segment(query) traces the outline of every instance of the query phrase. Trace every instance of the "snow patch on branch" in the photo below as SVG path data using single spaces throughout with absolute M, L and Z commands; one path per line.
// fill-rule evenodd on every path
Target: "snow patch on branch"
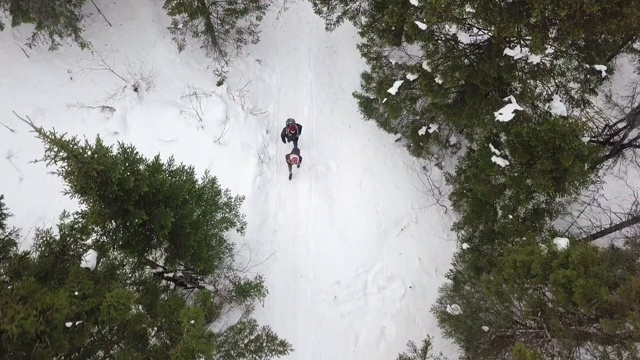
M 607 71 L 607 66 L 603 65 L 594 65 L 593 67 L 598 71 L 602 72 L 601 73 L 602 78 L 606 77 L 607 76 L 606 69 Z
M 556 95 L 553 95 L 553 100 L 549 103 L 546 105 L 546 109 L 552 113 L 553 115 L 560 116 L 564 116 L 566 117 L 568 113 L 565 105 L 561 100 L 560 96 Z
M 528 48 L 518 45 L 513 48 L 504 48 L 503 55 L 512 57 L 514 60 L 521 59 L 526 59 L 528 63 L 534 64 L 538 64 L 542 62 L 547 62 L 551 60 L 543 55 L 532 54 Z M 551 47 L 547 47 L 547 50 L 545 51 L 545 55 L 549 55 L 555 51 Z
M 554 244 L 558 250 L 564 250 L 568 248 L 569 246 L 569 240 L 568 238 L 558 237 L 553 240 L 553 242 Z
M 396 81 L 395 81 L 392 87 L 387 90 L 387 92 L 393 95 L 395 95 L 397 92 L 399 88 L 404 82 L 404 80 L 398 80 Z
M 498 156 L 493 155 L 491 159 L 492 161 L 502 167 L 506 167 L 506 166 L 510 165 L 510 162 L 507 160 Z
M 95 268 L 97 264 L 97 254 L 96 250 L 90 249 L 83 255 L 80 266 L 84 268 L 88 268 L 91 270 L 95 269 Z
M 525 110 L 517 104 L 516 99 L 512 96 L 507 97 L 503 101 L 511 101 L 511 103 L 506 105 L 502 108 L 496 112 L 494 114 L 497 121 L 506 122 L 511 120 L 515 116 L 514 111 L 517 110 Z
M 494 154 L 498 156 L 501 155 L 501 152 L 490 143 L 489 142 L 489 146 L 491 150 Z
M 447 309 L 445 310 L 450 314 L 455 315 L 459 315 L 463 312 L 458 304 L 454 304 L 452 305 L 447 305 Z

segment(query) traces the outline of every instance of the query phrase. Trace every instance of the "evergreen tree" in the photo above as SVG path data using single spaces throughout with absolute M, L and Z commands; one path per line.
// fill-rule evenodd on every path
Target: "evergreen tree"
M 600 358 L 637 359 L 640 337 L 638 312 L 640 269 L 636 256 L 637 238 L 625 248 L 603 248 L 584 243 L 577 243 L 564 250 L 558 250 L 551 241 L 543 243 L 532 241 L 512 247 L 495 260 L 496 266 L 490 271 L 473 281 L 471 272 L 463 266 L 457 266 L 446 276 L 452 281 L 441 289 L 441 295 L 433 309 L 444 332 L 458 344 L 471 359 L 507 359 L 516 351 L 513 347 L 518 342 L 528 347 L 537 349 L 546 357 L 578 359 L 586 352 Z M 461 309 L 456 314 L 447 309 L 454 303 Z
M 327 31 L 332 31 L 339 27 L 346 19 L 357 25 L 360 25 L 360 20 L 366 17 L 366 15 L 370 1 L 366 0 L 310 0 L 315 13 L 324 19 Z
M 36 232 L 34 245 L 29 251 L 19 251 L 13 242 L 7 240 L 6 211 L 0 205 L 0 259 L 7 260 L 0 263 L 0 357 L 5 358 L 132 359 L 151 358 L 192 359 L 269 359 L 285 355 L 292 351 L 290 344 L 276 335 L 268 326 L 259 326 L 251 316 L 255 303 L 268 295 L 262 276 L 248 277 L 234 266 L 234 246 L 225 236 L 230 231 L 243 232 L 246 224 L 240 210 L 243 197 L 233 196 L 219 185 L 216 178 L 206 174 L 198 180 L 192 167 L 175 164 L 171 158 L 164 163 L 158 156 L 152 159 L 143 158 L 131 145 L 106 146 L 98 137 L 94 144 L 59 135 L 33 126 L 46 148 L 43 160 L 57 167 L 56 172 L 66 183 L 66 194 L 79 201 L 81 209 L 72 214 L 64 213 L 56 230 L 43 229 Z M 97 252 L 97 262 L 93 268 L 81 265 L 89 249 Z M 241 313 L 241 319 L 235 324 L 226 325 L 230 312 Z
M 130 144 L 118 143 L 116 150 L 104 144 L 99 137 L 92 143 L 62 136 L 36 127 L 39 137 L 45 142 L 46 150 L 43 160 L 49 165 L 58 166 L 54 172 L 64 180 L 67 186 L 66 193 L 79 201 L 83 208 L 78 214 L 98 230 L 105 247 L 115 247 L 145 263 L 154 262 L 170 268 L 182 266 L 203 276 L 225 271 L 234 251 L 233 246 L 224 236 L 229 231 L 236 231 L 243 235 L 246 225 L 245 218 L 240 209 L 244 196 L 231 196 L 230 191 L 221 188 L 216 178 L 205 172 L 201 179 L 197 178 L 193 167 L 175 164 L 173 157 L 163 162 L 158 155 L 149 160 L 145 158 Z
M 433 354 L 432 338 L 429 336 L 423 340 L 419 348 L 413 341 L 409 341 L 407 345 L 409 351 L 401 353 L 396 360 L 445 360 L 445 357 L 441 353 L 437 355 Z
M 25 24 L 32 24 L 34 29 L 26 44 L 30 48 L 40 44 L 48 44 L 51 51 L 56 50 L 61 46 L 61 41 L 70 38 L 83 49 L 90 45 L 82 36 L 83 29 L 82 25 L 83 17 L 82 10 L 85 0 L 22 0 L 18 1 L 10 0 L 0 0 L 0 11 L 6 13 L 11 18 L 11 27 L 15 27 Z M 0 20 L 0 31 L 4 29 L 4 25 Z
M 532 349 L 528 348 L 521 343 L 517 343 L 514 347 L 511 354 L 511 360 L 544 360 L 540 354 L 536 349 Z
M 255 44 L 259 39 L 259 33 L 258 26 L 272 0 L 237 0 L 229 1 L 207 0 L 165 0 L 164 8 L 172 19 L 169 29 L 180 52 L 186 48 L 189 38 L 194 38 L 201 42 L 201 46 L 208 55 L 226 64 L 232 56 L 239 54 L 243 47 L 250 43 Z
M 365 41 L 359 49 L 371 68 L 362 75 L 362 91 L 354 93 L 365 119 L 375 120 L 384 130 L 401 134 L 409 140 L 410 150 L 420 156 L 433 156 L 434 149 L 449 145 L 455 135 L 473 143 L 495 127 L 493 113 L 503 106 L 503 99 L 511 95 L 535 117 L 548 111 L 546 105 L 554 95 L 560 97 L 575 114 L 588 105 L 602 78 L 593 65 L 605 65 L 636 41 L 640 32 L 640 5 L 624 1 L 595 1 L 588 4 L 551 1 L 498 2 L 445 0 L 423 0 L 416 7 L 408 1 L 391 2 L 380 0 L 371 0 L 351 6 L 342 1 L 313 0 L 318 12 L 330 18 L 336 14 L 343 18 L 353 19 Z M 440 134 L 426 133 L 420 136 L 415 130 L 431 124 L 439 126 Z M 388 92 L 395 81 L 404 81 L 394 96 Z M 504 50 L 518 54 L 519 58 L 506 55 Z
M 447 176 L 447 182 L 453 186 L 450 196 L 453 209 L 460 215 L 453 227 L 459 234 L 459 241 L 474 245 L 474 251 L 485 250 L 487 255 L 496 255 L 502 245 L 525 238 L 537 237 L 552 230 L 552 222 L 566 210 L 571 200 L 589 185 L 591 173 L 588 165 L 597 160 L 602 148 L 583 142 L 577 134 L 584 132 L 587 126 L 576 119 L 549 117 L 543 119 L 531 120 L 523 113 L 523 124 L 506 124 L 503 134 L 495 132 L 479 141 L 476 149 L 469 149 L 457 164 L 455 174 Z M 495 156 L 509 161 L 509 165 L 502 167 L 494 162 Z

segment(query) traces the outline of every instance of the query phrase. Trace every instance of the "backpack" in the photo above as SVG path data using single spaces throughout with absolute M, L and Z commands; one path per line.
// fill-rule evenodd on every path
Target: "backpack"
M 296 135 L 298 131 L 298 129 L 296 125 L 295 124 L 291 124 L 287 126 L 287 135 L 289 136 Z
M 297 165 L 299 162 L 299 156 L 295 154 L 290 154 L 289 159 L 290 163 L 294 165 Z

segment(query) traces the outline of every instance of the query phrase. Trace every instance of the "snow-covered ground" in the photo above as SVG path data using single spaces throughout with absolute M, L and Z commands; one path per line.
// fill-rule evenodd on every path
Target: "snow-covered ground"
M 356 31 L 347 24 L 329 34 L 306 1 L 289 2 L 289 9 L 278 16 L 278 3 L 263 23 L 260 43 L 248 48 L 248 56 L 232 64 L 228 83 L 218 88 L 202 52 L 194 45 L 179 55 L 166 28 L 170 21 L 156 0 L 138 0 L 130 3 L 96 2 L 114 26 L 110 27 L 95 13 L 86 25 L 86 38 L 94 44 L 94 52 L 67 46 L 52 54 L 43 47 L 31 50 L 20 46 L 31 30 L 26 27 L 0 32 L 0 145 L 4 158 L 0 160 L 0 190 L 14 215 L 13 224 L 24 229 L 26 246 L 30 228 L 53 225 L 62 209 L 73 210 L 77 204 L 62 195 L 62 184 L 43 164 L 30 162 L 42 156 L 43 146 L 13 113 L 29 117 L 39 126 L 93 139 L 98 134 L 108 142 L 132 142 L 146 156 L 160 155 L 193 165 L 200 174 L 209 169 L 226 187 L 247 197 L 243 208 L 249 225 L 242 242 L 248 270 L 265 274 L 270 294 L 256 316 L 290 341 L 296 350 L 288 359 L 394 359 L 409 340 L 419 341 L 428 334 L 435 335 L 435 348 L 455 359 L 455 349 L 442 338 L 430 310 L 456 245 L 449 228 L 452 220 L 423 193 L 422 183 L 413 170 L 416 161 L 394 142 L 394 137 L 361 120 L 351 93 L 359 87 L 359 73 L 366 67 L 355 47 L 358 41 Z M 280 132 L 287 117 L 293 117 L 304 126 L 299 146 L 304 160 L 289 182 L 284 157 L 293 145 L 280 143 Z M 137 93 L 131 86 L 137 79 L 141 85 Z

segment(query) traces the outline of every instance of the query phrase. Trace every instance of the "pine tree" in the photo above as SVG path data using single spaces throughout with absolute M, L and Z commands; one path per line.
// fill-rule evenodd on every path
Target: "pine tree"
M 457 266 L 446 276 L 452 281 L 441 289 L 441 295 L 433 309 L 446 336 L 455 340 L 469 357 L 479 359 L 508 359 L 518 342 L 528 347 L 537 349 L 546 357 L 577 359 L 586 351 L 600 358 L 636 359 L 640 337 L 638 312 L 638 289 L 640 270 L 637 259 L 637 239 L 623 248 L 603 248 L 584 243 L 576 243 L 564 250 L 557 250 L 552 242 L 533 241 L 513 246 L 496 259 L 494 268 L 479 277 L 462 266 Z M 452 303 L 460 307 L 460 313 L 453 313 L 447 310 Z
M 385 130 L 409 139 L 410 150 L 416 155 L 430 157 L 453 142 L 454 137 L 473 143 L 495 127 L 493 113 L 503 106 L 503 99 L 511 95 L 534 117 L 547 112 L 546 104 L 556 95 L 576 114 L 588 106 L 602 78 L 593 65 L 605 65 L 635 42 L 640 29 L 640 13 L 637 1 L 595 1 L 588 4 L 551 1 L 498 2 L 444 0 L 423 0 L 416 7 L 408 1 L 391 2 L 379 0 L 357 2 L 352 6 L 340 0 L 315 0 L 316 11 L 332 22 L 335 17 L 353 19 L 365 41 L 359 49 L 371 68 L 362 75 L 362 90 L 354 94 L 364 117 L 375 121 Z M 416 130 L 432 124 L 439 126 L 439 134 L 417 134 Z M 403 81 L 395 95 L 388 93 L 395 81 Z M 518 53 L 519 58 L 506 55 L 504 50 Z
M 93 143 L 47 131 L 30 123 L 45 146 L 44 159 L 66 183 L 65 193 L 80 202 L 80 211 L 63 214 L 56 229 L 41 229 L 36 232 L 33 248 L 20 252 L 12 241 L 5 241 L 7 212 L 0 205 L 0 259 L 7 260 L 0 263 L 0 358 L 53 358 L 90 359 L 94 358 L 137 359 L 145 358 L 202 359 L 270 359 L 289 354 L 293 349 L 287 341 L 279 338 L 268 326 L 260 326 L 251 316 L 255 304 L 268 294 L 262 276 L 250 276 L 235 268 L 235 247 L 226 237 L 229 231 L 243 232 L 246 224 L 240 210 L 243 197 L 233 196 L 208 173 L 198 179 L 193 168 L 156 157 L 148 159 L 140 155 L 133 146 L 119 143 L 116 148 L 104 144 L 100 138 Z M 82 267 L 81 261 L 90 249 L 97 252 L 97 263 L 94 269 Z M 241 314 L 241 321 L 229 324 L 228 313 Z
M 453 209 L 460 215 L 452 228 L 458 232 L 458 240 L 473 246 L 475 250 L 491 257 L 499 254 L 501 246 L 528 238 L 535 238 L 553 231 L 552 222 L 566 210 L 572 199 L 589 185 L 591 173 L 588 166 L 599 157 L 600 147 L 583 142 L 578 135 L 586 129 L 585 125 L 576 119 L 549 117 L 536 122 L 525 118 L 524 123 L 503 126 L 504 133 L 496 132 L 480 141 L 476 149 L 469 149 L 457 164 L 455 173 L 447 176 L 447 182 L 453 186 L 450 196 Z M 506 160 L 510 163 L 504 167 L 493 162 L 496 157 Z
M 89 46 L 89 42 L 84 39 L 82 35 L 83 31 L 82 23 L 83 19 L 82 8 L 86 0 L 22 0 L 18 1 L 4 0 L 0 0 L 0 11 L 8 14 L 11 20 L 11 26 L 16 27 L 25 24 L 32 24 L 35 28 L 26 45 L 31 48 L 39 44 L 48 44 L 51 51 L 57 50 L 61 45 L 61 41 L 70 38 L 83 49 Z M 0 31 L 4 29 L 4 24 L 0 21 Z
M 543 359 L 539 352 L 535 349 L 530 349 L 525 346 L 521 343 L 517 343 L 514 347 L 511 354 L 511 360 L 541 360 Z
M 80 214 L 89 224 L 98 228 L 107 246 L 114 246 L 146 263 L 159 260 L 153 256 L 160 251 L 163 255 L 161 265 L 171 268 L 181 265 L 201 275 L 207 275 L 224 270 L 234 249 L 224 236 L 229 230 L 243 234 L 246 227 L 245 217 L 239 210 L 244 197 L 231 195 L 230 191 L 221 188 L 216 178 L 205 172 L 201 179 L 197 178 L 193 167 L 175 164 L 173 157 L 164 162 L 157 156 L 149 160 L 139 154 L 133 145 L 118 143 L 116 149 L 103 143 L 99 136 L 93 144 L 87 141 L 81 142 L 74 137 L 69 138 L 37 128 L 39 137 L 45 142 L 46 150 L 43 160 L 49 165 L 57 166 L 55 172 L 67 183 L 67 194 L 79 201 L 84 207 Z
M 270 0 L 238 0 L 228 1 L 206 0 L 165 0 L 164 8 L 172 19 L 169 29 L 180 51 L 184 50 L 187 46 L 189 38 L 193 38 L 201 42 L 201 47 L 206 51 L 207 55 L 225 64 L 234 56 L 239 54 L 244 47 L 250 43 L 254 44 L 259 41 L 259 31 L 258 26 L 271 2 Z
M 400 354 L 396 360 L 445 360 L 445 357 L 441 353 L 436 355 L 433 354 L 432 336 L 428 336 L 425 340 L 424 338 L 419 348 L 413 341 L 409 341 L 407 345 L 408 351 Z

